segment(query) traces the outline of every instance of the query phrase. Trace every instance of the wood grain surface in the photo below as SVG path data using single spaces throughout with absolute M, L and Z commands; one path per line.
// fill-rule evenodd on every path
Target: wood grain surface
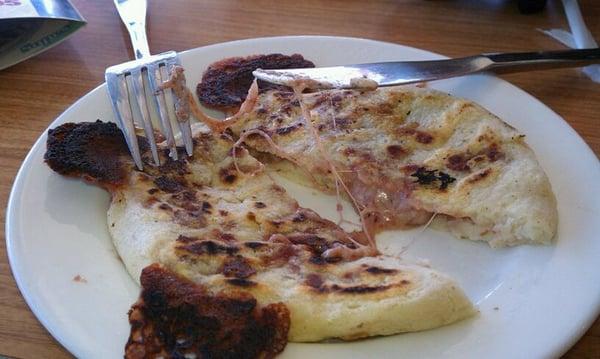
M 148 30 L 151 50 L 155 53 L 173 49 L 178 51 L 220 42 L 255 37 L 308 34 L 351 36 L 383 40 L 421 48 L 454 57 L 491 51 L 513 51 L 564 48 L 536 29 L 567 28 L 561 2 L 549 0 L 545 12 L 524 16 L 517 11 L 516 1 L 423 1 L 289 0 L 225 1 L 149 0 Z M 0 72 L 0 189 L 1 215 L 4 229 L 5 207 L 14 177 L 23 159 L 34 142 L 57 116 L 81 96 L 102 83 L 106 67 L 129 60 L 132 53 L 128 36 L 110 0 L 73 0 L 75 4 L 89 23 L 84 29 L 62 44 L 32 59 Z M 574 68 L 543 72 L 525 73 L 502 77 L 535 96 L 563 117 L 585 140 L 596 154 L 600 154 L 600 85 L 592 82 Z M 23 358 L 65 358 L 71 355 L 55 341 L 34 317 L 22 298 L 10 271 L 4 243 L 0 243 L 0 355 Z M 600 320 L 593 325 L 564 357 L 570 358 L 600 358 Z M 587 23 L 596 39 L 600 41 L 600 1 L 579 1 Z

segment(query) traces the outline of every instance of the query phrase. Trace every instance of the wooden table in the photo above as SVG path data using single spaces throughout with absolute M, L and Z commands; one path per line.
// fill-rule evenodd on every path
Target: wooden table
M 550 0 L 545 12 L 532 15 L 520 15 L 514 1 L 420 1 L 293 0 L 223 1 L 150 0 L 148 28 L 151 49 L 155 53 L 173 49 L 180 50 L 238 39 L 268 36 L 308 34 L 352 36 L 389 41 L 417 47 L 455 57 L 483 52 L 546 49 L 562 49 L 561 45 L 535 29 L 567 28 L 560 1 Z M 77 99 L 101 83 L 107 66 L 128 60 L 131 55 L 129 39 L 110 0 L 74 0 L 75 5 L 89 22 L 86 28 L 64 43 L 45 53 L 0 73 L 0 195 L 2 221 L 4 226 L 6 201 L 15 175 L 23 159 L 36 139 L 56 117 Z M 568 121 L 598 155 L 600 151 L 600 84 L 593 83 L 574 68 L 544 72 L 517 74 L 503 77 L 542 101 Z M 25 358 L 63 358 L 71 356 L 43 328 L 28 308 L 17 289 L 8 264 L 4 243 L 0 247 L 0 354 Z M 597 320 L 580 341 L 565 355 L 569 358 L 600 358 L 600 320 Z M 580 1 L 586 21 L 595 37 L 600 41 L 600 1 Z

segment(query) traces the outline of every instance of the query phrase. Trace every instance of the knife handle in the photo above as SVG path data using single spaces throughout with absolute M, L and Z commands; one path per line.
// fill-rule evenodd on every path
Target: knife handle
M 528 52 L 518 53 L 500 53 L 482 54 L 481 56 L 492 61 L 485 69 L 498 73 L 502 73 L 517 72 L 529 70 L 539 70 L 566 67 L 580 67 L 592 64 L 600 63 L 600 48 L 595 48 L 591 49 L 585 49 L 558 51 Z

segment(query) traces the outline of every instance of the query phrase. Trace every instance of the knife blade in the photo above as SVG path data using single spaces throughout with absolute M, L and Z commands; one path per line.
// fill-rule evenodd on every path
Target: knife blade
M 504 53 L 484 54 L 460 58 L 442 60 L 385 62 L 313 68 L 270 70 L 258 69 L 253 72 L 254 76 L 260 80 L 276 84 L 290 86 L 302 86 L 306 88 L 320 89 L 339 88 L 368 88 L 416 83 L 460 76 L 486 71 L 501 73 L 537 70 L 565 67 L 577 67 L 600 62 L 600 48 L 592 49 L 557 51 L 514 53 Z

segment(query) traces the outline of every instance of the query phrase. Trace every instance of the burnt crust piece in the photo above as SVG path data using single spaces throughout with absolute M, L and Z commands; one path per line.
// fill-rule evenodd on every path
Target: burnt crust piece
M 254 78 L 251 72 L 259 68 L 267 69 L 311 68 L 316 66 L 311 61 L 304 59 L 300 54 L 294 54 L 290 56 L 279 54 L 270 54 L 266 55 L 255 55 L 247 57 L 238 57 L 228 58 L 214 63 L 210 65 L 203 75 L 201 82 L 197 86 L 197 95 L 201 103 L 207 107 L 222 110 L 231 110 L 237 108 L 245 99 L 249 88 Z M 285 90 L 290 90 L 284 86 L 276 85 L 260 81 L 258 81 L 260 92 L 272 89 Z
M 211 295 L 205 288 L 179 276 L 155 263 L 145 268 L 141 275 L 142 292 L 139 300 L 134 304 L 129 313 L 131 333 L 125 348 L 125 358 L 149 358 L 153 357 L 176 358 L 191 357 L 193 353 L 198 358 L 271 358 L 285 349 L 290 323 L 289 310 L 281 303 L 270 304 L 261 308 L 257 304 L 256 299 L 246 292 L 234 292 Z
M 86 180 L 103 185 L 117 185 L 123 183 L 132 165 L 126 143 L 121 130 L 113 123 L 98 122 L 72 123 L 67 123 L 48 131 L 47 148 L 44 158 L 46 163 L 55 171 L 63 175 L 77 177 L 82 177 Z
M 439 190 L 446 190 L 450 184 L 456 181 L 456 178 L 452 177 L 446 173 L 436 170 L 428 170 L 424 167 L 418 167 L 415 172 L 410 176 L 416 177 L 416 183 L 423 185 L 429 185 L 439 180 Z

